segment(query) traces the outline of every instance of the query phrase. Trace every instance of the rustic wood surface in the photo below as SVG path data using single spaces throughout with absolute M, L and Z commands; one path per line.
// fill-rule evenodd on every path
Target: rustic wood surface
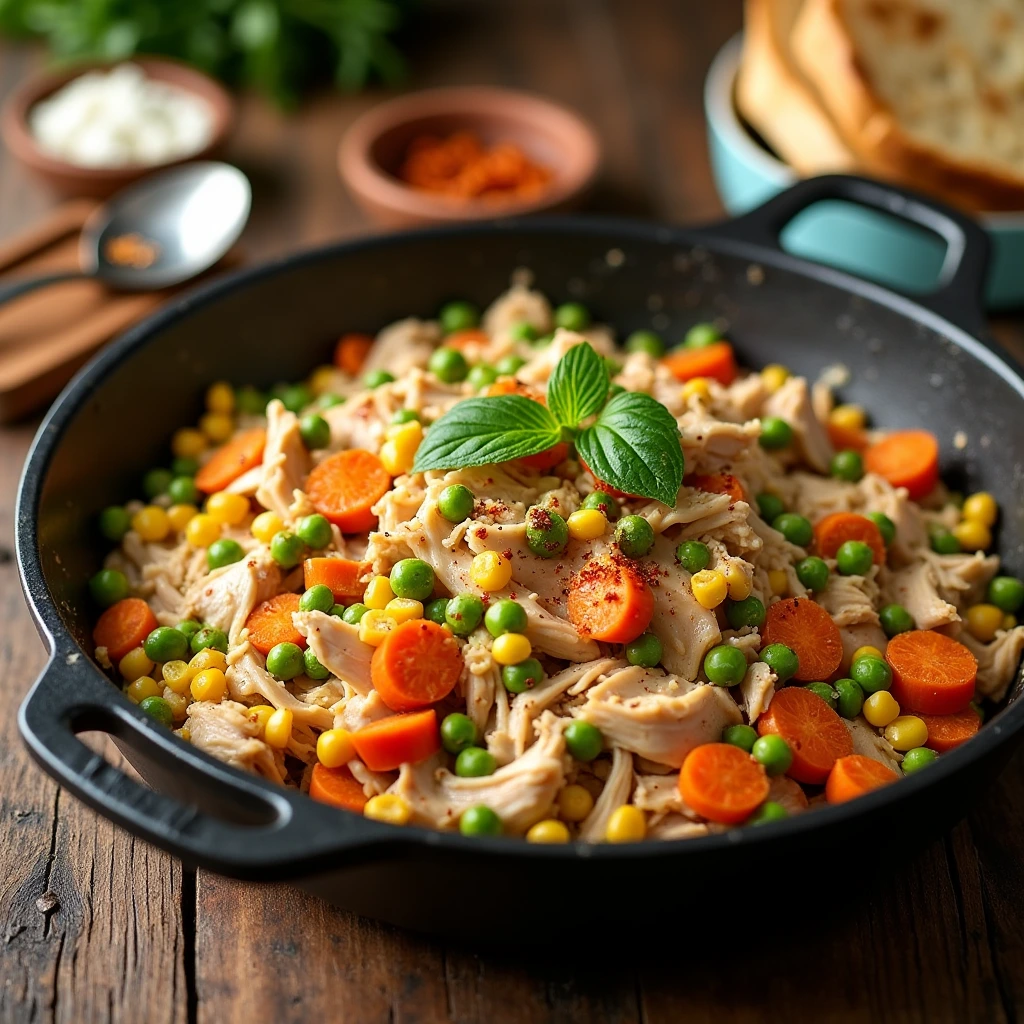
M 446 946 L 355 918 L 287 887 L 246 885 L 188 869 L 92 815 L 31 764 L 16 733 L 15 709 L 45 659 L 20 594 L 13 556 L 13 496 L 34 422 L 0 432 L 0 693 L 8 713 L 0 720 L 0 1021 L 141 1022 L 500 1022 L 754 1021 L 759 1020 L 1016 1021 L 1024 1005 L 1024 756 L 1018 756 L 964 824 L 907 863 L 895 865 L 858 898 L 843 899 L 845 877 L 885 858 L 885 849 L 852 850 L 847 864 L 807 864 L 808 883 L 821 887 L 820 913 L 805 918 L 759 896 L 756 870 L 723 897 L 722 915 L 735 923 L 711 938 L 701 922 L 681 920 L 677 935 L 659 940 L 636 934 L 576 935 L 562 907 L 539 910 L 538 930 L 566 935 L 564 953 L 481 955 L 472 952 L 472 936 L 500 926 L 496 914 L 472 914 L 464 948 Z M 707 162 L 700 97 L 703 75 L 717 47 L 740 26 L 739 0 L 517 0 L 433 3 L 410 43 L 416 85 L 491 82 L 532 89 L 568 102 L 593 120 L 606 144 L 607 162 L 594 207 L 682 222 L 720 214 Z M 255 182 L 255 212 L 245 242 L 249 257 L 262 258 L 365 230 L 366 225 L 337 181 L 333 154 L 340 132 L 378 96 L 316 98 L 289 118 L 247 97 L 229 155 Z M 0 150 L 0 238 L 28 224 L 54 202 Z M 0 46 L 0 99 L 40 62 L 36 52 Z M 996 329 L 1023 356 L 1022 322 L 1006 319 Z M 452 894 L 463 906 L 479 905 L 479 895 Z M 598 892 L 574 895 L 600 901 Z

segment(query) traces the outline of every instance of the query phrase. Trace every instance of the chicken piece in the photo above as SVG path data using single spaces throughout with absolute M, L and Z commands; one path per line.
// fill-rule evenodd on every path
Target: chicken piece
M 286 688 L 285 684 L 266 671 L 264 658 L 246 641 L 231 651 L 226 672 L 230 695 L 236 699 L 260 696 L 266 704 L 292 711 L 296 723 L 308 725 L 321 730 L 332 728 L 334 716 L 327 708 L 301 701 Z
M 396 479 L 391 487 L 372 508 L 372 513 L 378 517 L 377 532 L 387 534 L 396 531 L 399 526 L 412 520 L 416 515 L 423 502 L 425 495 L 421 474 L 403 476 Z
M 652 825 L 668 814 L 678 814 L 694 819 L 696 816 L 683 800 L 679 790 L 679 772 L 663 775 L 636 775 L 632 803 L 652 816 L 648 825 Z
M 671 508 L 659 502 L 654 501 L 640 505 L 636 509 L 636 513 L 646 518 L 656 533 L 662 533 L 674 526 L 694 524 L 698 525 L 709 522 L 716 524 L 721 522 L 721 514 L 728 512 L 733 501 L 729 495 L 699 490 L 685 485 L 679 491 L 675 507 Z M 708 531 L 702 527 L 696 535 Z
M 778 803 L 787 811 L 790 816 L 801 813 L 809 809 L 808 799 L 800 784 L 785 775 L 771 777 L 769 793 L 766 799 Z
M 401 404 L 391 390 L 394 385 L 386 385 L 371 391 L 359 391 L 343 404 L 333 406 L 320 413 L 329 425 L 331 435 L 330 448 L 334 451 L 353 448 L 377 452 L 382 445 L 387 427 L 394 412 Z
M 702 405 L 697 405 L 678 418 L 687 473 L 712 473 L 728 469 L 751 445 L 756 445 L 761 429 L 756 422 L 745 424 L 728 423 L 714 418 Z
M 532 290 L 524 282 L 516 282 L 504 293 L 494 300 L 484 313 L 482 320 L 483 328 L 489 335 L 499 335 L 507 332 L 521 322 L 529 323 L 541 335 L 549 333 L 553 325 L 551 306 L 547 298 L 540 292 Z
M 483 672 L 471 671 L 468 653 L 475 645 L 468 644 L 464 649 L 465 667 L 462 680 L 462 690 L 466 704 L 466 713 L 473 722 L 479 734 L 483 736 L 499 688 L 504 688 L 501 680 L 500 667 L 488 656 L 488 666 Z
M 787 494 L 781 494 L 790 510 L 802 515 L 815 523 L 829 514 L 841 511 L 862 511 L 862 497 L 856 485 L 833 478 L 795 471 L 787 477 L 787 484 L 783 486 Z
M 677 814 L 669 814 L 652 825 L 647 832 L 646 839 L 661 841 L 669 841 L 680 840 L 705 836 L 721 829 L 702 822 L 695 822 Z
M 333 727 L 345 729 L 354 732 L 365 726 L 394 714 L 384 703 L 376 691 L 371 691 L 367 694 L 362 694 L 345 682 L 346 695 L 341 702 L 332 709 L 334 716 Z
M 518 378 L 531 385 L 542 385 L 546 383 L 558 362 L 571 348 L 588 341 L 600 354 L 611 355 L 610 347 L 601 335 L 588 335 L 560 328 L 555 333 L 551 342 L 542 349 L 532 352 L 532 358 L 517 373 Z
M 368 694 L 372 688 L 369 669 L 374 649 L 359 639 L 357 627 L 344 622 L 341 618 L 319 611 L 293 613 L 292 619 L 296 628 L 306 639 L 309 647 L 317 658 L 331 673 L 349 684 L 360 694 Z
M 360 760 L 355 759 L 346 764 L 354 778 L 363 785 L 364 795 L 369 798 L 384 793 L 394 782 L 397 775 L 393 772 L 375 772 L 366 767 Z
M 777 677 L 765 662 L 755 661 L 748 668 L 745 676 L 740 685 L 740 690 L 743 700 L 742 707 L 751 725 L 767 708 L 773 696 Z
M 994 640 L 987 644 L 982 644 L 965 632 L 959 639 L 972 651 L 978 660 L 977 683 L 978 692 L 996 702 L 1001 701 L 1022 668 L 1022 658 L 1024 654 L 1024 624 L 1009 630 L 999 630 Z
M 885 575 L 882 588 L 883 602 L 900 604 L 909 612 L 918 629 L 928 629 L 961 621 L 955 606 L 942 598 L 938 591 L 938 574 L 935 564 L 929 559 L 922 560 Z
M 763 415 L 764 405 L 770 394 L 761 373 L 751 373 L 738 379 L 719 393 L 712 396 L 711 411 L 719 419 L 740 423 L 745 423 Z
M 861 624 L 878 624 L 879 618 L 874 606 L 878 603 L 880 591 L 873 575 L 866 577 L 854 575 L 846 576 L 832 572 L 827 586 L 821 593 L 814 596 L 839 627 Z
M 873 759 L 895 771 L 899 772 L 902 759 L 884 737 L 861 716 L 851 720 L 843 719 L 848 729 L 853 743 L 854 753 Z
M 493 709 L 484 732 L 485 741 L 487 749 L 501 766 L 510 762 L 515 758 L 514 743 L 509 732 L 510 712 L 509 694 L 504 685 L 495 684 Z
M 935 567 L 937 588 L 941 597 L 961 610 L 984 599 L 988 584 L 998 571 L 1000 562 L 998 555 L 985 555 L 981 552 L 941 555 L 925 550 L 922 555 Z
M 311 467 L 309 454 L 302 439 L 297 415 L 286 409 L 280 400 L 274 399 L 267 406 L 267 437 L 262 466 L 263 474 L 255 495 L 258 502 L 265 508 L 275 512 L 287 523 L 294 521 L 291 509 L 295 491 L 301 491 Z
M 844 674 L 848 673 L 853 654 L 860 648 L 866 646 L 872 646 L 884 653 L 888 641 L 886 635 L 878 623 L 860 623 L 853 625 L 840 627 L 840 634 L 843 646 L 843 657 L 839 670 Z
M 822 473 L 826 473 L 834 451 L 826 429 L 815 415 L 806 379 L 794 376 L 785 381 L 782 386 L 764 401 L 764 415 L 781 417 L 793 428 L 793 445 L 806 464 Z
M 756 531 L 749 525 L 751 510 L 747 502 L 733 502 L 722 512 L 684 527 L 676 536 L 676 541 L 700 538 L 712 538 L 718 541 L 734 555 L 755 555 L 762 549 L 763 541 Z
M 928 537 L 924 519 L 918 506 L 910 500 L 904 488 L 895 488 L 885 479 L 875 474 L 867 473 L 857 485 L 863 500 L 863 512 L 880 512 L 890 518 L 896 527 L 895 537 L 888 550 L 890 561 L 897 564 L 905 564 L 915 559 L 928 545 Z
M 240 494 L 247 497 L 254 497 L 262 482 L 264 474 L 264 468 L 261 464 L 235 478 L 224 490 L 230 493 Z
M 363 375 L 380 370 L 386 370 L 396 378 L 401 378 L 414 368 L 425 368 L 434 349 L 441 341 L 441 330 L 439 324 L 410 317 L 396 322 L 386 327 L 379 332 L 368 354 L 362 370 Z
M 633 784 L 633 758 L 629 751 L 615 746 L 612 755 L 612 767 L 602 790 L 589 814 L 580 825 L 579 839 L 588 842 L 600 842 L 605 840 L 608 823 L 612 813 L 619 807 L 628 803 Z
M 279 783 L 284 783 L 284 774 L 275 754 L 267 744 L 258 738 L 260 724 L 249 715 L 248 708 L 234 701 L 215 703 L 196 701 L 188 706 L 187 719 L 191 743 L 198 749 L 232 766 Z
M 268 547 L 260 545 L 243 560 L 215 570 L 191 586 L 184 596 L 185 615 L 225 631 L 231 644 L 236 644 L 248 618 L 255 605 L 280 592 L 282 580 L 280 568 L 270 555 Z

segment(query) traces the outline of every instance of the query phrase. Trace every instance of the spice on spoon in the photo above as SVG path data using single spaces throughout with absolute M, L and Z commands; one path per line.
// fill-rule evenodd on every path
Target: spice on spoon
M 160 255 L 160 246 L 135 231 L 111 237 L 104 243 L 104 256 L 108 263 L 118 266 L 136 269 L 145 269 L 153 265 Z

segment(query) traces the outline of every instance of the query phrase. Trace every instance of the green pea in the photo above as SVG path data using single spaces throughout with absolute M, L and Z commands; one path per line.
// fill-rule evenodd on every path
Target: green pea
M 329 614 L 334 617 L 343 618 L 344 614 L 346 610 L 346 606 L 336 602 L 331 608 Z
M 496 769 L 497 765 L 496 759 L 488 750 L 475 746 L 467 746 L 458 753 L 455 763 L 455 774 L 460 777 L 482 777 L 492 775 Z
M 424 608 L 424 617 L 427 619 L 440 625 L 445 625 L 447 621 L 446 615 L 449 598 L 439 597 L 427 603 Z
M 1013 615 L 1024 606 L 1024 582 L 1014 577 L 1003 575 L 994 577 L 989 584 L 987 592 L 987 600 L 1007 614 Z
M 757 826 L 787 819 L 789 815 L 788 811 L 779 802 L 769 800 L 764 802 L 758 810 L 749 818 L 747 823 L 751 825 Z
M 173 478 L 167 488 L 167 493 L 174 504 L 198 504 L 200 493 L 191 476 L 182 475 Z
M 479 391 L 493 383 L 497 380 L 498 374 L 494 367 L 483 363 L 478 363 L 470 369 L 466 378 L 469 384 L 477 391 Z
M 166 493 L 173 477 L 169 469 L 157 468 L 147 472 L 143 478 L 142 487 L 145 496 L 150 499 L 155 498 Z
M 566 521 L 556 512 L 542 506 L 532 506 L 526 513 L 526 538 L 529 549 L 537 556 L 543 558 L 556 558 L 564 553 L 569 539 L 569 533 Z
M 461 834 L 468 837 L 483 836 L 498 836 L 502 834 L 503 826 L 500 817 L 490 808 L 484 805 L 467 808 L 460 817 L 459 828 Z
M 619 506 L 617 500 L 609 494 L 598 490 L 591 493 L 582 501 L 581 508 L 601 511 L 609 522 L 615 522 L 619 515 Z
M 939 554 L 946 555 L 961 553 L 961 546 L 959 540 L 950 531 L 943 529 L 933 529 L 930 534 L 930 543 L 932 550 Z
M 389 383 L 395 380 L 394 375 L 384 370 L 376 370 L 365 374 L 363 383 L 365 387 L 372 390 Z
M 711 559 L 710 549 L 704 542 L 691 540 L 680 543 L 676 550 L 676 559 L 687 572 L 694 574 L 701 571 L 707 567 Z
M 176 624 L 175 629 L 186 637 L 190 641 L 193 636 L 203 627 L 200 622 L 193 620 L 184 620 Z
M 722 644 L 714 647 L 705 655 L 703 666 L 709 681 L 717 685 L 728 686 L 736 685 L 742 681 L 747 671 L 747 661 L 742 651 L 732 645 Z
M 264 415 L 268 401 L 267 396 L 252 386 L 244 386 L 235 391 L 235 406 L 239 413 L 250 415 Z
M 502 678 L 503 684 L 508 691 L 516 694 L 525 692 L 532 688 L 543 680 L 545 675 L 543 668 L 537 659 L 531 657 L 515 665 L 507 665 L 502 667 Z
M 894 541 L 896 533 L 896 526 L 892 519 L 883 513 L 879 512 L 869 512 L 866 517 L 876 524 L 882 536 L 884 543 L 888 546 Z
M 532 342 L 534 349 L 541 349 L 547 347 L 553 341 L 554 335 L 552 332 L 538 337 Z
M 105 538 L 113 542 L 120 542 L 130 528 L 131 515 L 121 506 L 111 506 L 104 509 L 100 514 L 98 522 L 100 531 Z
M 861 712 L 865 697 L 864 692 L 860 686 L 855 680 L 848 678 L 842 678 L 835 683 L 835 688 L 837 695 L 837 711 L 846 719 L 855 719 Z
M 312 680 L 318 681 L 326 679 L 330 674 L 329 670 L 321 663 L 311 649 L 307 648 L 303 653 L 303 658 L 304 672 L 307 677 Z
M 836 553 L 837 568 L 842 575 L 853 575 L 866 576 L 870 570 L 873 563 L 874 556 L 872 548 L 863 541 L 849 540 L 841 544 Z
M 789 423 L 779 417 L 769 416 L 761 419 L 761 434 L 759 440 L 761 446 L 767 450 L 778 450 L 786 448 L 792 443 L 793 431 Z
M 909 631 L 914 628 L 914 621 L 911 615 L 903 606 L 894 603 L 883 606 L 879 611 L 879 618 L 883 629 L 888 637 L 892 637 L 900 633 Z
M 637 515 L 626 515 L 617 524 L 614 533 L 614 540 L 623 554 L 630 558 L 637 558 L 642 557 L 649 553 L 654 544 L 655 536 L 654 531 L 650 524 L 644 517 Z
M 613 378 L 622 372 L 623 367 L 621 363 L 610 357 L 605 357 L 604 361 L 609 377 Z
M 473 747 L 477 740 L 477 729 L 473 722 L 467 715 L 460 713 L 450 713 L 442 720 L 440 730 L 442 745 L 447 752 L 457 755 L 468 748 Z
M 645 633 L 625 645 L 625 653 L 627 661 L 632 665 L 644 667 L 655 667 L 660 663 L 663 655 L 663 647 L 659 638 L 652 633 Z
M 758 738 L 752 747 L 751 754 L 757 762 L 762 765 L 769 776 L 778 776 L 784 774 L 792 764 L 793 755 L 788 743 L 780 735 L 768 734 Z
M 244 558 L 245 553 L 238 541 L 228 538 L 220 538 L 211 543 L 207 550 L 207 563 L 210 570 L 220 568 L 237 562 Z
M 821 682 L 812 682 L 807 684 L 804 688 L 818 696 L 826 702 L 832 710 L 836 710 L 838 705 L 838 692 L 827 683 Z
M 421 422 L 421 415 L 416 411 L 409 408 L 402 408 L 395 411 L 392 416 L 390 421 L 392 425 L 402 425 L 411 422 Z
M 473 632 L 480 624 L 484 612 L 482 600 L 474 594 L 462 593 L 451 598 L 448 602 L 445 613 L 445 621 L 454 634 L 461 636 L 466 636 Z
M 324 411 L 325 410 L 344 404 L 347 399 L 343 396 L 331 393 L 323 393 L 317 399 L 314 406 Z
M 89 581 L 89 589 L 92 598 L 97 605 L 103 608 L 108 607 L 128 597 L 130 592 L 129 583 L 126 576 L 120 571 L 111 569 L 103 569 L 96 573 Z
M 563 734 L 567 748 L 575 760 L 586 762 L 593 761 L 602 751 L 604 743 L 601 731 L 593 725 L 581 719 L 574 719 L 565 729 Z
M 173 476 L 194 477 L 199 469 L 199 463 L 197 459 L 190 457 L 177 457 L 172 460 L 171 469 Z
M 270 553 L 273 559 L 283 568 L 292 568 L 300 563 L 303 556 L 305 547 L 302 540 L 297 536 L 287 531 L 280 531 L 272 537 L 270 544 Z
M 334 605 L 334 596 L 330 587 L 324 584 L 317 584 L 307 590 L 300 596 L 299 609 L 304 612 L 319 611 L 328 613 Z
M 173 725 L 173 712 L 169 703 L 162 697 L 153 695 L 142 699 L 138 705 L 141 710 L 161 724 L 169 728 Z
M 850 676 L 861 688 L 868 695 L 884 690 L 889 690 L 892 684 L 892 673 L 888 664 L 882 659 L 869 655 L 857 659 L 850 667 Z
M 568 302 L 557 307 L 554 311 L 553 318 L 556 327 L 578 332 L 586 329 L 591 323 L 591 314 L 585 306 L 577 302 Z
M 286 681 L 291 680 L 303 672 L 305 665 L 303 651 L 296 644 L 288 642 L 276 644 L 268 653 L 266 659 L 266 667 L 268 672 L 276 678 Z
M 331 542 L 333 535 L 330 522 L 322 514 L 314 513 L 299 520 L 295 530 L 299 539 L 310 548 L 316 550 L 326 548 Z
M 303 384 L 293 384 L 284 386 L 276 391 L 276 395 L 288 411 L 297 414 L 313 402 L 313 395 L 307 386 Z
M 617 394 L 625 393 L 626 388 L 621 385 L 616 383 L 613 383 L 609 385 L 608 396 L 609 400 Z
M 327 448 L 330 442 L 331 434 L 329 425 L 323 417 L 315 413 L 311 413 L 302 417 L 299 423 L 300 435 L 305 446 L 309 451 Z
M 480 315 L 478 308 L 470 302 L 460 300 L 447 303 L 440 310 L 438 316 L 442 330 L 447 334 L 476 327 L 479 323 Z
M 221 629 L 205 626 L 192 635 L 189 645 L 192 653 L 196 654 L 205 649 L 215 649 L 226 655 L 228 648 L 228 637 Z
M 929 765 L 936 760 L 938 756 L 936 752 L 926 747 L 917 747 L 909 750 L 905 753 L 901 766 L 904 774 L 909 775 L 914 773 Z
M 632 353 L 643 352 L 654 358 L 659 358 L 664 354 L 665 346 L 663 339 L 656 333 L 650 330 L 638 330 L 631 333 L 626 340 L 625 345 L 626 351 Z
M 736 724 L 725 727 L 722 734 L 722 741 L 738 747 L 748 753 L 752 750 L 754 744 L 758 738 L 756 730 L 748 724 Z
M 777 678 L 780 684 L 785 682 L 794 676 L 799 669 L 799 660 L 796 652 L 786 645 L 779 643 L 773 643 L 762 649 L 759 654 L 759 659 L 768 665 Z
M 485 626 L 490 634 L 495 638 L 507 633 L 524 633 L 527 627 L 528 619 L 526 611 L 517 601 L 510 599 L 501 599 L 491 604 L 487 609 L 484 620 Z
M 344 622 L 353 626 L 358 625 L 362 618 L 370 609 L 364 603 L 355 603 L 346 607 L 341 617 Z
M 431 596 L 435 585 L 435 574 L 433 569 L 427 562 L 417 558 L 405 558 L 394 564 L 389 577 L 392 589 L 396 597 L 425 601 Z
M 785 506 L 781 499 L 776 495 L 765 492 L 757 495 L 756 500 L 761 517 L 768 523 L 771 523 L 785 512 Z
M 800 547 L 808 547 L 813 537 L 813 529 L 808 519 L 795 513 L 784 513 L 771 522 L 772 527 L 783 535 L 788 542 Z
M 440 347 L 433 352 L 428 363 L 428 369 L 444 383 L 457 383 L 466 379 L 469 371 L 468 363 L 460 351 L 452 348 Z
M 514 376 L 523 365 L 525 365 L 526 360 L 521 357 L 514 355 L 507 355 L 499 360 L 495 365 L 495 370 L 499 376 Z
M 742 600 L 728 602 L 726 610 L 726 618 L 732 628 L 737 630 L 746 627 L 753 627 L 758 628 L 765 622 L 766 612 L 764 604 L 755 596 L 751 595 Z
M 843 450 L 835 454 L 830 461 L 829 467 L 830 473 L 835 478 L 850 482 L 858 482 L 864 475 L 863 461 L 861 456 L 858 452 L 851 450 Z
M 475 498 L 472 492 L 462 484 L 448 485 L 441 491 L 438 500 L 438 510 L 441 516 L 452 523 L 460 523 L 472 515 L 475 502 Z
M 804 587 L 812 591 L 820 593 L 826 588 L 829 580 L 830 572 L 828 565 L 824 560 L 816 556 L 810 556 L 796 563 L 795 570 L 798 578 Z
M 688 348 L 703 348 L 722 340 L 722 335 L 720 331 L 714 324 L 705 322 L 693 325 L 687 332 L 684 338 L 683 345 Z
M 532 342 L 537 340 L 539 336 L 539 331 L 531 322 L 523 320 L 512 325 L 509 331 L 509 336 L 514 340 L 519 341 Z
M 182 633 L 172 627 L 160 626 L 150 632 L 143 645 L 146 654 L 149 659 L 158 663 L 187 659 L 189 651 L 189 639 Z

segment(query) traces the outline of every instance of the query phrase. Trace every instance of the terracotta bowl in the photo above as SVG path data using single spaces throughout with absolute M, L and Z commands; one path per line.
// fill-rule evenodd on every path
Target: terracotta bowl
M 47 154 L 39 147 L 28 126 L 28 113 L 35 104 L 51 95 L 68 82 L 86 72 L 100 68 L 111 68 L 113 64 L 101 62 L 77 63 L 29 79 L 7 101 L 0 116 L 0 134 L 7 149 L 55 190 L 68 195 L 106 197 L 127 184 L 153 171 L 197 159 L 207 158 L 215 152 L 228 134 L 234 119 L 235 105 L 229 93 L 212 78 L 182 63 L 163 58 L 138 57 L 131 60 L 152 79 L 169 83 L 202 97 L 211 105 L 214 115 L 214 128 L 210 143 L 201 150 L 180 159 L 156 164 L 136 164 L 108 168 L 82 167 Z
M 567 208 L 577 203 L 592 183 L 600 163 L 600 147 L 594 131 L 582 119 L 564 107 L 532 95 L 490 87 L 461 87 L 421 91 L 378 105 L 356 121 L 342 138 L 338 156 L 340 175 L 366 214 L 383 225 L 397 227 L 468 221 Z M 397 177 L 397 170 L 411 141 L 420 135 L 446 136 L 463 129 L 473 132 L 486 144 L 514 142 L 532 159 L 551 170 L 553 177 L 541 192 L 527 196 L 455 197 L 412 188 Z

